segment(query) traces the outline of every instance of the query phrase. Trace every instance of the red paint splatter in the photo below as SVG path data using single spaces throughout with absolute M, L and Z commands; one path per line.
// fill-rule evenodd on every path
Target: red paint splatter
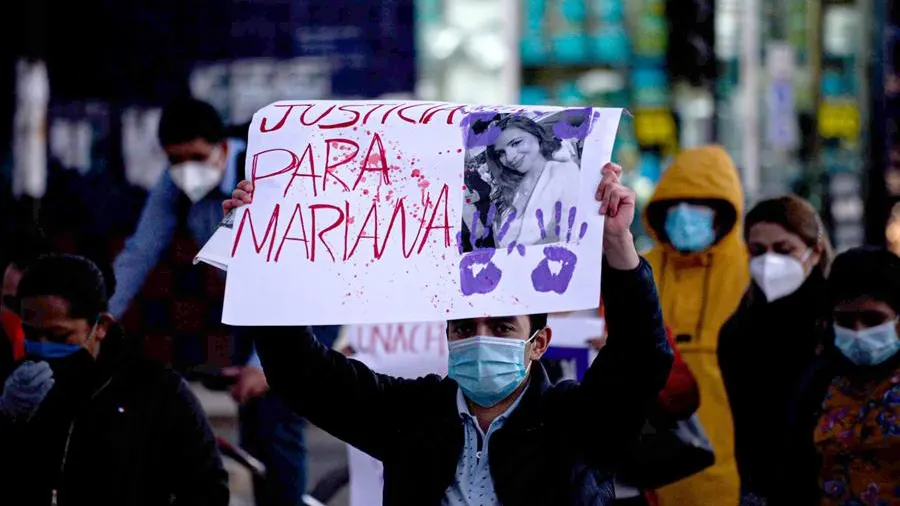
M 460 153 L 462 152 L 462 149 L 460 148 L 455 152 Z
M 426 180 L 421 180 L 418 184 L 419 187 L 424 190 L 430 186 L 430 182 Z
M 411 177 L 413 177 L 417 178 L 421 176 L 421 171 L 418 169 L 414 169 L 411 174 Z
M 363 195 L 367 195 L 369 194 L 369 190 L 367 189 L 363 189 L 362 193 Z
M 347 218 L 347 222 L 350 224 L 354 224 L 355 220 L 356 219 L 352 216 L 348 216 Z
M 471 199 L 465 199 L 465 201 L 467 204 L 471 204 Z
M 464 191 L 466 191 L 468 189 L 466 185 L 462 185 L 461 189 Z

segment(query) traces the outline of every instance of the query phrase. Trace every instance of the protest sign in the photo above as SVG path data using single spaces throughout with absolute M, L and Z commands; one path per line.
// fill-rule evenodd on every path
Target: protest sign
M 235 325 L 345 324 L 432 321 L 490 315 L 496 316 L 583 309 L 595 306 L 599 296 L 603 222 L 594 197 L 603 164 L 609 161 L 621 109 L 479 106 L 421 102 L 309 102 L 278 102 L 257 112 L 250 127 L 246 172 L 255 185 L 253 203 L 240 209 L 234 221 L 223 321 Z

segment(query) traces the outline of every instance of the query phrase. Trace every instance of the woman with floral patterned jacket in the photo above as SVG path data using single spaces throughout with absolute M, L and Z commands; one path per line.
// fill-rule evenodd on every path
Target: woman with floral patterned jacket
M 799 506 L 900 506 L 900 362 L 898 328 L 900 317 L 900 258 L 882 248 L 860 247 L 848 251 L 835 258 L 828 282 L 828 301 L 832 311 L 834 344 L 809 371 L 801 383 L 791 418 L 791 431 L 783 454 L 772 455 L 772 463 L 782 467 L 779 491 L 768 504 Z

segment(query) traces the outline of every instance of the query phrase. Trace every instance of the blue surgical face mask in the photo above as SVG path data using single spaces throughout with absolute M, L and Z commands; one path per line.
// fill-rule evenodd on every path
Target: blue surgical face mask
M 50 341 L 39 341 L 26 339 L 24 344 L 26 356 L 27 355 L 49 360 L 65 358 L 70 356 L 84 348 L 90 350 L 90 345 L 93 340 L 99 320 L 99 316 L 83 344 L 76 344 L 62 343 Z
M 860 330 L 854 330 L 835 325 L 834 329 L 835 337 L 835 345 L 842 354 L 855 364 L 861 366 L 872 366 L 879 365 L 895 355 L 900 349 L 900 339 L 897 332 L 895 321 L 890 321 L 880 325 Z
M 669 208 L 664 227 L 669 240 L 674 248 L 682 252 L 698 252 L 706 249 L 714 243 L 716 235 L 714 225 L 714 211 L 708 207 L 691 205 L 683 203 Z
M 484 407 L 492 407 L 508 397 L 525 379 L 528 369 L 525 358 L 526 345 L 533 340 L 537 332 L 527 340 L 481 336 L 476 336 L 449 342 L 449 377 L 457 382 L 464 395 L 477 405 Z
M 82 349 L 82 346 L 77 344 L 60 343 L 49 341 L 37 341 L 25 340 L 25 351 L 26 355 L 32 356 L 44 359 L 55 359 L 68 357 Z

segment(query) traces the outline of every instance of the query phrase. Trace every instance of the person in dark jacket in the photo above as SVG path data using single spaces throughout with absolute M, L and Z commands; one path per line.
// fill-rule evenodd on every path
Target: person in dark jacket
M 830 312 L 826 302 L 826 276 L 833 256 L 830 244 L 819 216 L 813 207 L 800 197 L 790 195 L 761 201 L 746 215 L 743 233 L 749 250 L 752 282 L 738 309 L 721 330 L 718 353 L 720 366 L 732 411 L 735 431 L 735 451 L 744 503 L 752 503 L 753 499 L 771 497 L 776 479 L 774 463 L 779 457 L 785 432 L 788 407 L 797 383 L 816 358 L 823 344 L 823 336 Z
M 19 506 L 45 505 L 138 506 L 176 505 L 225 506 L 230 502 L 226 475 L 209 423 L 196 398 L 178 375 L 142 357 L 134 348 L 141 342 L 126 340 L 107 310 L 107 288 L 102 273 L 91 261 L 79 256 L 55 255 L 42 257 L 27 269 L 17 290 L 26 338 L 26 359 L 6 379 L 0 401 L 0 447 L 4 456 L 0 468 L 0 488 L 5 502 Z
M 894 505 L 898 503 L 898 484 L 900 480 L 900 348 L 897 325 L 900 318 L 900 258 L 884 248 L 858 247 L 838 255 L 832 266 L 827 285 L 828 304 L 832 309 L 831 344 L 801 379 L 798 394 L 791 406 L 789 431 L 779 457 L 779 484 L 770 505 L 808 506 Z
M 597 196 L 605 215 L 603 287 L 609 338 L 580 384 L 568 380 L 552 385 L 539 361 L 553 338 L 545 314 L 464 319 L 448 322 L 449 373 L 447 378 L 431 375 L 411 381 L 374 373 L 367 367 L 319 344 L 308 329 L 295 327 L 261 327 L 251 329 L 272 391 L 283 397 L 292 408 L 329 433 L 384 462 L 383 505 L 388 506 L 487 505 L 608 506 L 614 501 L 613 478 L 623 455 L 634 445 L 644 424 L 647 408 L 664 386 L 673 362 L 650 265 L 636 253 L 629 229 L 634 215 L 634 194 L 619 183 L 620 166 L 605 165 Z M 250 200 L 252 185 L 244 181 L 223 206 L 227 210 Z
M 5 378 L 17 361 L 21 359 L 24 353 L 24 337 L 21 327 L 21 320 L 17 312 L 17 304 L 16 291 L 23 272 L 28 265 L 50 249 L 43 232 L 36 222 L 28 216 L 15 216 L 2 235 L 4 243 L 0 247 L 0 273 L 2 277 L 0 284 L 0 379 Z

